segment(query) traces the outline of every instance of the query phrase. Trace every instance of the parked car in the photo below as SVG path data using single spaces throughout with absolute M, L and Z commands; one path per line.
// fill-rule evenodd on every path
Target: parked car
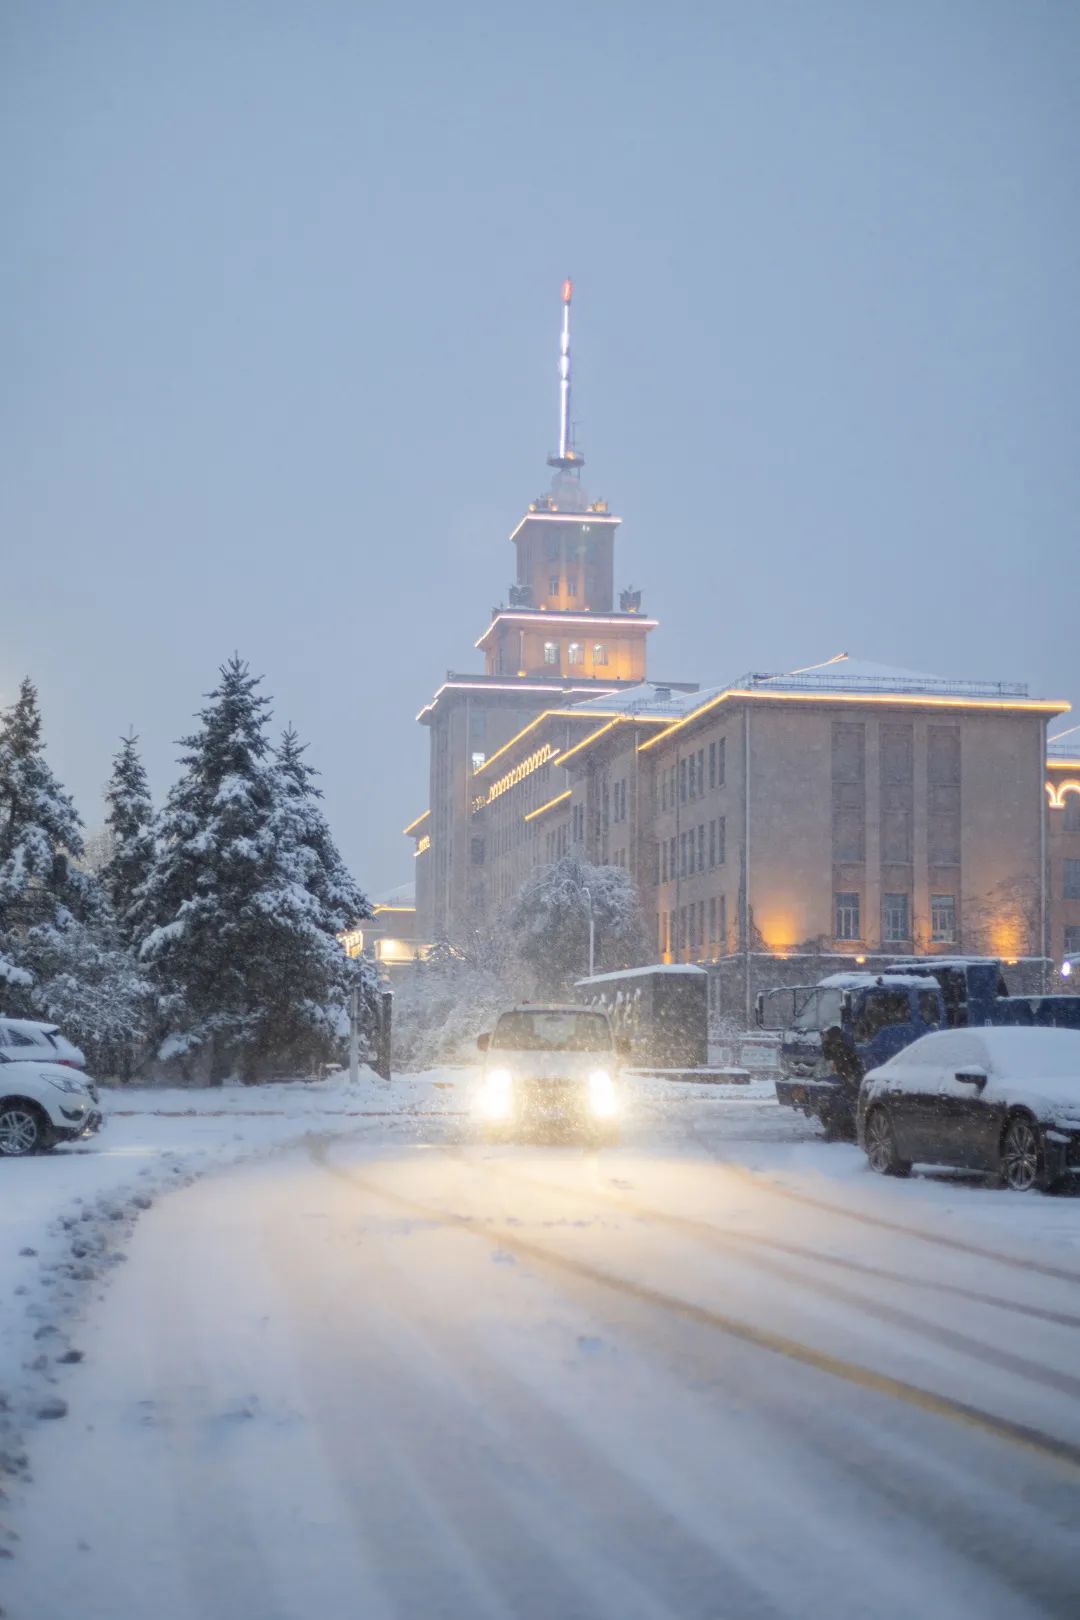
M 48 1150 L 60 1143 L 95 1134 L 104 1123 L 98 1090 L 92 1081 L 63 1063 L 8 1056 L 9 1047 L 0 1050 L 0 1156 L 23 1156 Z
M 526 1004 L 508 1010 L 500 1016 L 492 1033 L 479 1036 L 478 1047 L 487 1054 L 478 1104 L 489 1135 L 498 1137 L 546 1126 L 558 1126 L 594 1140 L 613 1141 L 617 1135 L 618 1070 L 629 1043 L 615 1036 L 607 1012 L 575 1006 Z
M 85 1069 L 86 1061 L 83 1052 L 65 1037 L 55 1024 L 0 1016 L 0 1052 L 12 1058 L 35 1057 L 79 1069 Z
M 1080 1172 L 1080 1032 L 1053 1028 L 987 1027 L 947 1030 L 926 1035 L 865 1076 L 858 1098 L 858 1137 L 873 1170 L 883 1174 L 907 1175 L 914 1161 L 997 1173 L 1014 1190 L 1047 1189 Z

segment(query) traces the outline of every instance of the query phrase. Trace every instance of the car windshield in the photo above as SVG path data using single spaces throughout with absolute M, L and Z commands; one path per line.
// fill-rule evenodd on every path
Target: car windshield
M 575 1051 L 596 1052 L 610 1050 L 611 1040 L 607 1019 L 602 1014 L 570 1011 L 533 1011 L 504 1014 L 499 1020 L 491 1042 L 491 1048 L 533 1051 Z
M 798 990 L 793 992 L 793 1004 L 790 1028 L 802 1031 L 823 1031 L 840 1023 L 841 995 L 840 990 L 817 987 L 808 991 Z

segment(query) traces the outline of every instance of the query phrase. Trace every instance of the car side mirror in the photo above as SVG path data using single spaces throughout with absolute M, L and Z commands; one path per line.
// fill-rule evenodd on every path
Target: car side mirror
M 490 1034 L 485 1032 L 479 1035 L 476 1042 L 477 1046 L 480 1051 L 487 1051 L 490 1044 Z
M 960 1083 L 973 1085 L 980 1091 L 985 1087 L 988 1078 L 986 1070 L 979 1066 L 971 1065 L 955 1071 L 955 1079 Z
M 618 1055 L 623 1056 L 629 1056 L 632 1050 L 630 1037 L 625 1036 L 617 1036 L 615 1040 L 615 1048 Z

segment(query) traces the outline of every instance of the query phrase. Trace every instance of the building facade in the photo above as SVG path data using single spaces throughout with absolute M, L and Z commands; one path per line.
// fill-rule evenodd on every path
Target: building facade
M 707 689 L 646 679 L 646 640 L 654 626 L 633 589 L 614 600 L 614 544 L 620 520 L 581 489 L 581 464 L 562 414 L 551 491 L 533 503 L 510 537 L 516 550 L 515 583 L 475 644 L 486 664 L 476 675 L 451 674 L 419 716 L 430 735 L 430 807 L 404 830 L 414 840 L 418 938 L 454 940 L 492 925 L 534 870 L 573 850 L 591 862 L 623 866 L 637 885 L 658 961 L 709 964 L 714 1008 L 747 1023 L 757 989 L 809 981 L 840 966 L 913 953 L 983 954 L 1034 962 L 1080 948 L 1080 731 L 1047 758 L 1047 725 L 1070 705 L 1033 697 L 1019 684 L 949 680 L 840 658 L 801 672 L 751 676 Z M 568 304 L 564 304 L 564 350 L 569 381 Z
M 1048 954 L 1060 967 L 1063 957 L 1080 954 L 1080 727 L 1075 727 L 1050 739 L 1047 750 L 1048 879 L 1050 920 Z

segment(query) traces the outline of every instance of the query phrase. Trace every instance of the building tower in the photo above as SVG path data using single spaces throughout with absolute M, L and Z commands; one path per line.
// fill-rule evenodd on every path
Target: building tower
M 563 283 L 559 363 L 559 415 L 557 449 L 546 459 L 553 472 L 548 492 L 534 500 L 510 536 L 516 551 L 515 577 L 506 604 L 493 608 L 489 625 L 475 644 L 485 657 L 484 674 L 451 673 L 417 717 L 431 733 L 430 808 L 406 830 L 416 841 L 418 930 L 425 940 L 461 938 L 484 912 L 484 840 L 471 836 L 470 822 L 475 795 L 472 777 L 491 755 L 543 710 L 569 704 L 645 680 L 646 639 L 656 622 L 642 615 L 640 592 L 625 590 L 614 608 L 614 540 L 620 521 L 602 500 L 591 500 L 581 482 L 584 455 L 575 447 L 571 411 L 571 281 Z

